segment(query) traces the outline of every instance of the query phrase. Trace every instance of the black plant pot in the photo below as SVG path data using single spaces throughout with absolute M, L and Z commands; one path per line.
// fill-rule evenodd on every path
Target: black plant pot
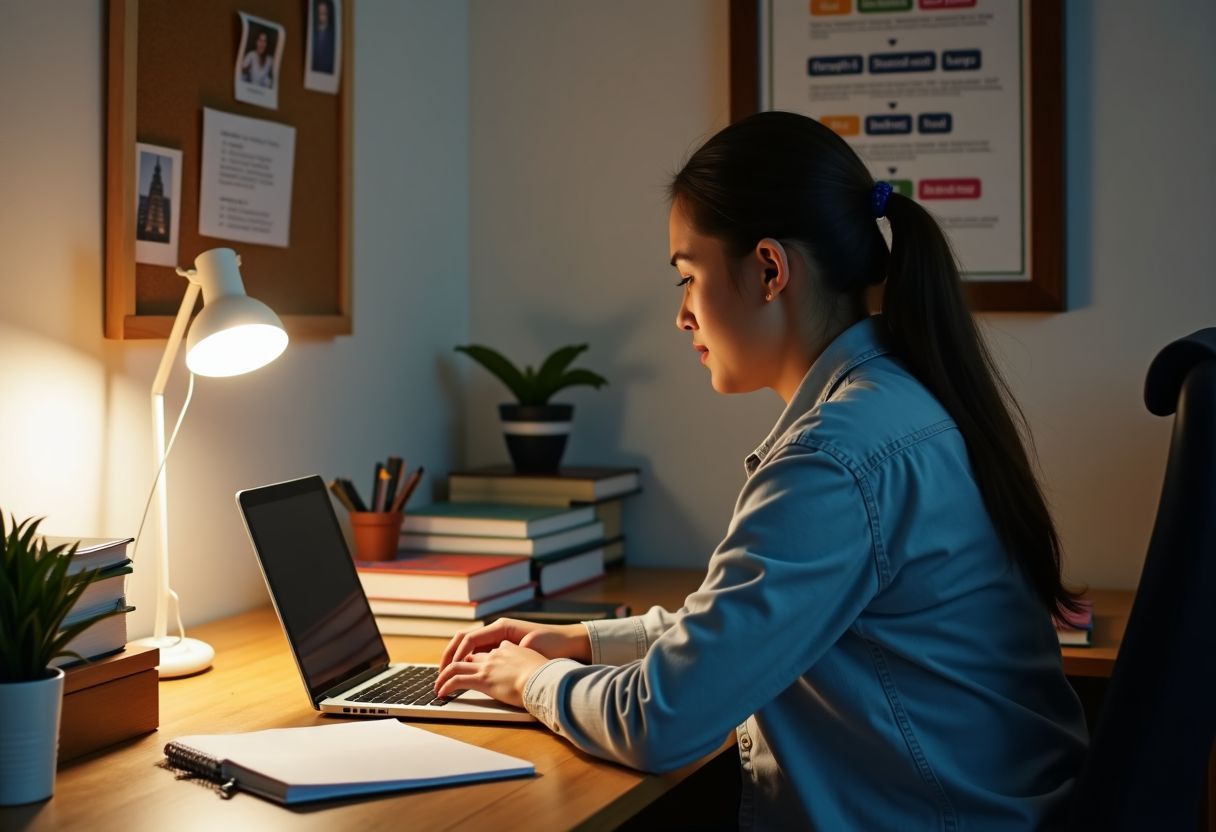
M 561 404 L 533 405 L 501 404 L 499 408 L 506 444 L 516 471 L 520 473 L 550 473 L 558 470 L 570 430 L 574 405 Z

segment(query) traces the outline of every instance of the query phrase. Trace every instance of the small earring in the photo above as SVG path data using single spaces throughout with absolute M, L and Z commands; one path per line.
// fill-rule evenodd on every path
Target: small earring
M 765 298 L 766 301 L 771 301 L 772 297 L 771 293 L 766 293 Z

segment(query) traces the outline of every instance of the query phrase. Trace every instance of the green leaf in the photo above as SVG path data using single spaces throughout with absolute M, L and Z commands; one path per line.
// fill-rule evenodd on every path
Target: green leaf
M 467 354 L 504 383 L 521 404 L 532 397 L 531 385 L 522 373 L 504 355 L 488 347 L 478 345 L 456 346 L 455 350 Z
M 597 389 L 609 382 L 601 376 L 589 370 L 581 369 L 575 369 L 564 374 L 555 380 L 551 388 L 547 392 L 546 398 L 550 397 L 560 390 L 571 386 L 591 386 Z
M 588 344 L 580 344 L 563 347 L 556 350 L 545 359 L 538 374 L 538 384 L 542 390 L 553 391 L 558 380 L 577 356 L 588 348 Z

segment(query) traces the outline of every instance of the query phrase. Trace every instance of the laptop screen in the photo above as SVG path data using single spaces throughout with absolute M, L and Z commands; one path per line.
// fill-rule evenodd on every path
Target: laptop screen
M 316 476 L 239 492 L 237 497 L 263 571 L 309 693 L 314 703 L 328 690 L 345 679 L 388 662 L 388 654 L 361 585 L 322 478 Z

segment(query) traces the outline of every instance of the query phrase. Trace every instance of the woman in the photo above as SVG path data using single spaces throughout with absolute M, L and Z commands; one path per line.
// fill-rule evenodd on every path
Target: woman
M 273 86 L 273 57 L 268 53 L 269 43 L 268 33 L 264 30 L 259 30 L 255 38 L 254 48 L 245 54 L 241 64 L 242 80 L 254 85 L 268 88 Z
M 740 818 L 743 827 L 843 829 L 1029 829 L 1051 824 L 1063 810 L 1087 743 L 1080 706 L 1065 678 L 1049 613 L 1074 601 L 1060 581 L 1059 543 L 1009 407 L 1018 412 L 974 329 L 948 243 L 929 213 L 872 176 L 847 143 L 813 119 L 768 111 L 742 120 L 712 137 L 673 179 L 669 234 L 682 300 L 675 322 L 690 338 L 719 393 L 774 389 L 787 404 L 770 434 L 745 461 L 747 477 L 725 537 L 712 556 L 704 583 L 675 614 L 656 608 L 636 618 L 559 627 L 504 620 L 456 637 L 444 653 L 437 692 L 476 689 L 528 708 L 540 721 L 589 753 L 654 772 L 674 769 L 713 751 L 735 727 L 744 782 Z M 882 316 L 867 316 L 866 289 L 884 282 Z M 891 225 L 890 252 L 875 219 L 885 216 Z

